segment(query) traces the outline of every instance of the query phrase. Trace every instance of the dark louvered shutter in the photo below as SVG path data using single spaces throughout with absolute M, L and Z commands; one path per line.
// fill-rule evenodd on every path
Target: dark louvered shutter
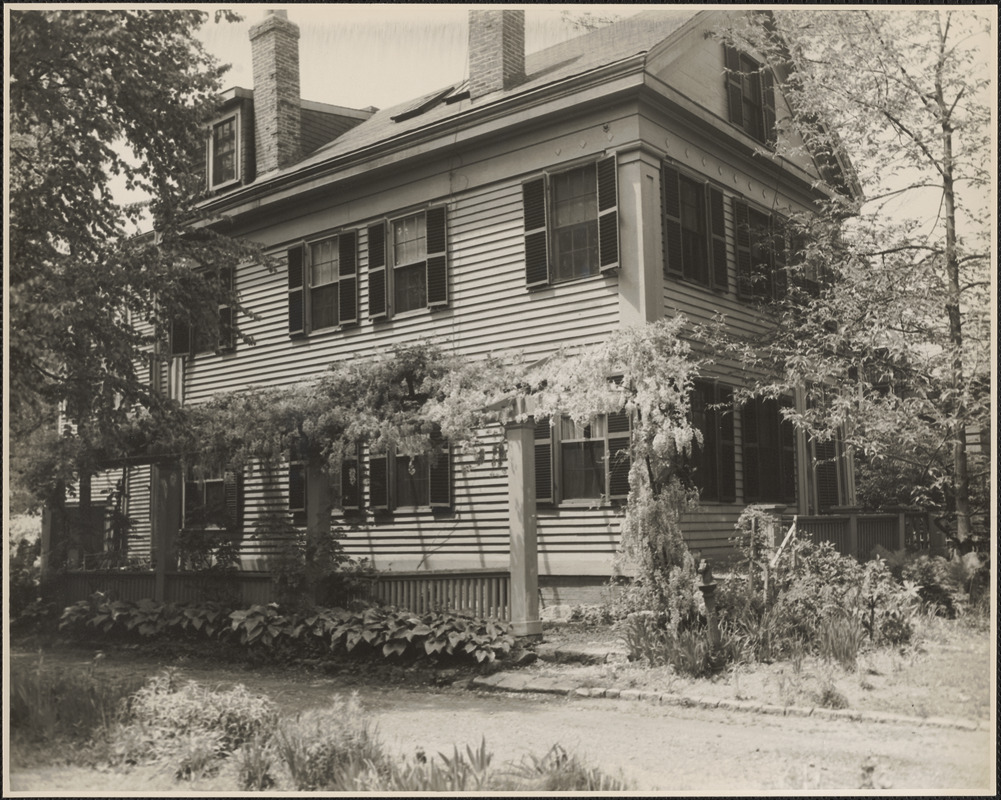
M 735 477 L 735 448 L 733 394 L 732 389 L 717 384 L 716 396 L 717 408 L 716 414 L 719 430 L 719 502 L 734 502 L 736 498 Z
M 369 492 L 370 496 L 369 507 L 375 510 L 388 511 L 390 507 L 389 488 L 389 466 L 390 458 L 386 455 L 372 455 L 369 459 Z
M 429 503 L 432 509 L 446 509 L 452 507 L 452 456 L 451 447 L 445 443 L 441 448 L 435 463 L 429 465 Z
M 735 199 L 733 203 L 734 212 L 737 265 L 737 291 L 740 298 L 747 299 L 753 296 L 752 274 L 751 239 L 749 224 L 748 204 Z
M 828 512 L 831 507 L 839 504 L 839 500 L 835 442 L 833 440 L 823 442 L 817 441 L 813 442 L 814 458 L 816 459 L 815 472 L 817 487 L 817 512 L 822 513 Z
M 785 220 L 778 217 L 772 216 L 771 237 L 775 298 L 780 299 L 786 295 L 788 285 L 788 275 L 787 266 L 788 262 L 787 249 L 787 240 L 788 226 Z
M 427 305 L 431 309 L 446 306 L 449 300 L 448 289 L 447 250 L 447 219 L 445 206 L 431 207 L 426 211 L 427 275 Z
M 346 325 L 358 323 L 357 234 L 354 230 L 340 233 L 338 240 L 339 259 L 338 278 L 338 321 L 340 325 Z
M 614 500 L 627 498 L 629 493 L 629 474 L 631 462 L 630 451 L 630 422 L 628 414 L 624 412 L 607 414 L 608 465 L 608 498 Z
M 776 137 L 776 101 L 774 79 L 770 69 L 766 66 L 762 68 L 761 77 L 762 105 L 764 132 L 763 130 L 764 141 L 771 147 L 775 147 Z
M 358 511 L 361 507 L 361 488 L 360 455 L 357 447 L 350 454 L 350 455 L 342 460 L 340 474 L 341 498 L 341 507 L 343 511 Z
M 615 154 L 597 161 L 598 246 L 599 252 L 599 268 L 603 272 L 619 268 L 619 255 L 617 201 L 617 166 Z
M 681 275 L 683 269 L 680 191 L 680 177 L 678 171 L 665 163 L 662 167 L 662 202 L 664 222 L 663 236 L 664 256 L 664 268 L 666 274 Z
M 370 318 L 383 318 L 387 316 L 386 245 L 385 223 L 381 222 L 368 228 L 368 302 Z
M 554 502 L 553 478 L 553 461 L 552 430 L 548 418 L 535 419 L 534 447 L 535 463 L 535 478 L 536 500 L 537 504 L 550 504 Z
M 293 462 L 289 465 L 288 484 L 288 508 L 292 518 L 293 525 L 302 526 L 306 524 L 306 465 L 302 462 Z
M 224 494 L 227 529 L 234 532 L 242 532 L 243 522 L 243 475 L 237 471 L 227 470 L 224 474 Z
M 793 504 L 796 500 L 796 464 L 795 429 L 792 421 L 783 419 L 781 413 L 777 407 L 780 448 L 780 473 L 781 477 L 780 490 L 781 501 L 788 504 Z M 780 402 L 780 408 L 790 408 L 794 405 L 791 398 L 783 396 Z
M 725 290 L 728 286 L 724 196 L 721 190 L 714 187 L 708 187 L 709 225 L 711 244 L 712 273 L 713 285 L 718 290 Z
M 760 478 L 758 420 L 758 403 L 752 399 L 742 406 L 742 454 L 743 494 L 745 502 L 752 502 L 760 499 Z
M 288 278 L 288 331 L 290 336 L 305 334 L 305 305 L 306 301 L 304 281 L 304 246 L 300 245 L 287 250 Z
M 543 177 L 523 184 L 525 263 L 526 287 L 530 288 L 547 285 L 549 281 L 547 219 L 546 202 L 546 179 Z
M 743 114 L 743 97 L 739 51 L 725 44 L 724 51 L 726 72 L 725 83 L 728 101 L 729 121 L 737 126 L 742 127 L 744 123 Z
M 185 322 L 175 320 L 171 322 L 170 335 L 170 352 L 171 356 L 187 355 L 191 354 L 193 334 L 192 326 Z
M 236 347 L 236 334 L 234 309 L 230 306 L 227 298 L 227 302 L 220 304 L 219 313 L 219 350 L 223 352 L 233 351 Z M 225 267 L 220 270 L 220 281 L 223 291 L 231 293 L 234 287 L 234 270 L 230 267 Z

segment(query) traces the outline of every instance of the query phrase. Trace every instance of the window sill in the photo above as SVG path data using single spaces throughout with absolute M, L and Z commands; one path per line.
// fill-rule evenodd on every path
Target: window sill
M 665 272 L 664 275 L 666 279 L 703 290 L 710 291 L 720 295 L 725 295 L 729 293 L 729 287 L 722 287 L 697 281 L 672 272 Z
M 530 292 L 537 292 L 542 290 L 560 287 L 611 276 L 617 274 L 617 270 L 608 270 L 604 272 L 599 271 L 591 275 L 584 276 L 556 281 L 550 280 L 546 283 L 525 288 Z

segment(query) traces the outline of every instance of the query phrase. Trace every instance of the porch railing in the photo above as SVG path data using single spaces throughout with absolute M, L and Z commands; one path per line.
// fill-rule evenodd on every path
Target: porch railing
M 370 586 L 369 596 L 383 603 L 396 606 L 419 614 L 434 610 L 447 610 L 483 617 L 510 619 L 510 574 L 505 570 L 473 570 L 469 571 L 409 572 L 381 572 Z M 261 572 L 236 572 L 231 574 L 207 576 L 196 572 L 171 572 L 165 576 L 162 600 L 170 602 L 189 602 L 228 596 L 244 605 L 265 604 L 275 599 L 271 574 Z M 145 598 L 156 598 L 156 575 L 150 571 L 93 570 L 67 572 L 60 579 L 61 600 L 66 605 L 88 598 L 97 591 L 116 599 L 135 601 Z
M 926 513 L 905 511 L 897 513 L 866 513 L 851 511 L 820 516 L 796 516 L 797 534 L 816 543 L 831 542 L 839 553 L 863 560 L 871 558 L 878 547 L 893 552 L 902 550 L 915 551 L 929 550 L 942 545 L 941 536 Z M 791 524 L 793 517 L 787 517 L 782 520 L 786 529 Z

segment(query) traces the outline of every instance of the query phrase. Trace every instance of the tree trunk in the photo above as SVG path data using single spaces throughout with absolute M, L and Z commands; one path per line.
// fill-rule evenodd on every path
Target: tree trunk
M 936 102 L 939 110 L 942 135 L 942 163 L 943 197 L 946 231 L 945 251 L 948 291 L 946 309 L 949 322 L 949 337 L 952 350 L 952 385 L 956 398 L 951 434 L 953 439 L 953 476 L 957 525 L 956 535 L 959 542 L 966 541 L 971 536 L 968 462 L 967 458 L 962 347 L 963 341 L 961 310 L 961 295 L 956 228 L 956 200 L 954 179 L 953 130 L 950 119 L 950 109 L 945 100 L 941 77 L 942 57 L 940 49 L 939 71 L 936 77 Z M 940 25 L 939 30 L 940 48 L 945 48 L 945 39 Z

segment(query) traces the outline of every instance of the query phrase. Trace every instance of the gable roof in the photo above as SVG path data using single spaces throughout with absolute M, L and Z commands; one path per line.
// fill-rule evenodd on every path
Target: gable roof
M 645 11 L 621 21 L 526 56 L 525 80 L 509 90 L 493 92 L 473 101 L 463 95 L 464 81 L 458 81 L 450 87 L 442 87 L 419 98 L 410 100 L 379 111 L 369 119 L 295 164 L 290 170 L 306 167 L 340 155 L 352 152 L 464 113 L 503 98 L 528 92 L 649 51 L 703 11 Z

